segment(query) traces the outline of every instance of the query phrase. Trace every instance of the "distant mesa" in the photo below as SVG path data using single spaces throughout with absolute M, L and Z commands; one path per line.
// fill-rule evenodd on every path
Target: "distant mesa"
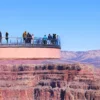
M 68 51 L 62 51 L 61 53 L 61 57 L 64 61 L 75 62 L 80 62 L 92 64 L 97 67 L 100 67 L 100 50 L 92 50 L 88 51 L 82 51 L 78 52 Z

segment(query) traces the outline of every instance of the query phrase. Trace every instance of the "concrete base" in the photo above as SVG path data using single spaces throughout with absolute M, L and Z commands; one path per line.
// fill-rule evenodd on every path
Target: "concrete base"
M 0 59 L 51 59 L 60 58 L 60 49 L 56 48 L 0 48 Z

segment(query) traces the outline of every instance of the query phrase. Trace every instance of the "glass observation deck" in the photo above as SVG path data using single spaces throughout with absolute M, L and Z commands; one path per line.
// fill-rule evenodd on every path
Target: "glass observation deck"
M 34 39 L 27 38 L 26 40 L 22 40 L 24 39 L 21 37 L 9 37 L 8 39 L 8 43 L 5 37 L 1 37 L 3 38 L 0 40 L 0 45 L 1 49 L 3 47 L 9 47 L 7 48 L 12 47 L 26 47 L 31 48 L 29 47 L 33 48 L 37 47 L 35 48 L 57 48 L 61 49 L 61 43 L 59 39 L 53 39 L 49 40 L 49 39 L 44 40 L 43 38 L 39 37 L 34 37 Z

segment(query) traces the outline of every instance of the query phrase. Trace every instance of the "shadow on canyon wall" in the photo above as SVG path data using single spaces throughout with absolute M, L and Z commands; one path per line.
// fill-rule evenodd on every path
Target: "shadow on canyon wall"
M 0 65 L 0 100 L 100 100 L 100 80 L 99 73 L 95 73 L 93 66 L 89 66 L 84 64 L 51 64 L 47 63 L 49 64 L 4 64 Z

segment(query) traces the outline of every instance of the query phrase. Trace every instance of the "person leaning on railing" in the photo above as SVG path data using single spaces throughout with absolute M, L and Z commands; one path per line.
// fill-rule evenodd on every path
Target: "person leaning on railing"
M 27 35 L 27 38 L 26 43 L 30 43 L 31 45 L 31 41 L 32 37 L 30 33 L 28 31 Z
M 43 44 L 47 44 L 47 37 L 48 36 L 44 35 L 43 40 Z
M 0 30 L 0 45 L 2 42 L 2 34 Z

